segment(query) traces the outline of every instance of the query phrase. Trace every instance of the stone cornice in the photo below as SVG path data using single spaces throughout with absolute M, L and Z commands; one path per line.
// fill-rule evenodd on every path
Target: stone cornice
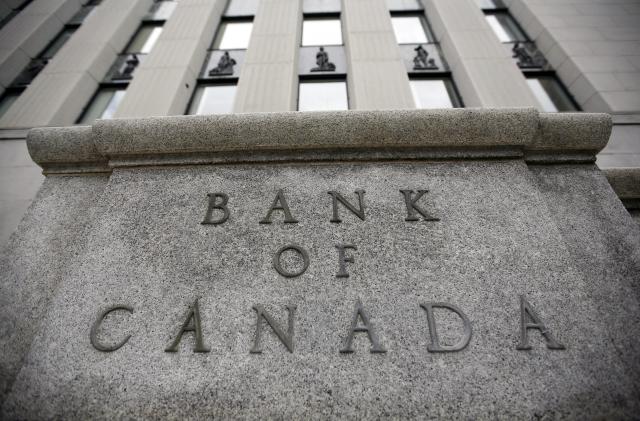
M 610 115 L 578 113 L 542 114 L 533 109 L 454 109 L 438 110 L 352 111 L 306 113 L 292 112 L 220 115 L 216 116 L 184 116 L 131 119 L 99 120 L 92 126 L 31 129 L 27 141 L 30 155 L 44 170 L 45 174 L 67 174 L 93 172 L 109 172 L 112 168 L 125 166 L 177 165 L 253 162 L 357 161 L 376 160 L 521 158 L 536 163 L 593 162 L 597 153 L 607 144 L 612 125 Z

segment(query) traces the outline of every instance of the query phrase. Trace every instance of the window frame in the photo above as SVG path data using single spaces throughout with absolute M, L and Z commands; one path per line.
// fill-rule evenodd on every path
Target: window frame
M 230 78 L 212 79 L 198 78 L 194 88 L 185 110 L 184 115 L 199 115 L 197 114 L 189 114 L 194 102 L 198 88 L 209 86 L 227 86 L 232 85 L 237 87 L 239 79 L 238 77 L 234 77 Z M 201 114 L 204 115 L 223 115 L 221 114 Z M 232 104 L 232 110 L 235 103 L 235 96 L 234 98 L 234 104 Z
M 546 71 L 523 71 L 524 79 L 537 79 L 544 78 L 553 79 L 561 94 L 567 99 L 574 109 L 570 110 L 559 110 L 554 113 L 559 113 L 582 112 L 581 108 L 571 93 L 558 77 L 555 71 L 548 70 Z M 538 100 L 534 93 L 532 91 L 532 95 Z M 556 104 L 553 105 L 557 108 Z
M 216 31 L 212 41 L 207 51 L 220 50 L 224 51 L 239 50 L 247 50 L 250 42 L 251 35 L 253 31 L 254 16 L 246 16 L 238 17 L 234 16 L 232 17 L 222 17 L 216 29 Z M 231 23 L 252 23 L 251 32 L 249 35 L 249 40 L 247 44 L 247 47 L 243 48 L 234 47 L 232 48 L 219 48 L 222 41 L 222 37 L 224 36 L 224 28 Z
M 93 95 L 83 108 L 80 114 L 74 123 L 77 125 L 90 125 L 94 123 L 92 122 L 86 123 L 82 122 L 83 119 L 93 103 L 95 101 L 101 90 L 109 89 L 122 90 L 126 91 L 128 87 L 128 83 L 119 83 L 101 83 L 95 91 Z M 96 118 L 94 121 L 101 118 Z
M 464 102 L 453 79 L 451 72 L 435 72 L 431 73 L 409 73 L 409 82 L 424 80 L 443 80 L 449 96 L 449 98 L 452 104 L 452 109 L 459 108 L 465 108 Z M 417 109 L 430 109 L 428 108 L 418 108 L 414 97 L 414 104 Z M 412 98 L 413 96 L 413 88 L 412 90 Z
M 317 83 L 340 82 L 345 82 L 346 100 L 347 110 L 351 110 L 350 105 L 351 103 L 349 93 L 349 87 L 347 75 L 343 73 L 333 74 L 309 75 L 299 75 L 298 79 L 296 101 L 296 111 L 301 112 L 317 112 L 315 111 L 300 111 L 300 85 L 303 83 Z M 342 111 L 340 110 L 334 110 L 337 111 Z
M 331 12 L 324 12 L 322 13 L 307 13 L 303 14 L 301 25 L 299 48 L 327 46 L 338 47 L 345 47 L 344 34 L 344 26 L 343 21 L 341 17 L 341 13 Z M 314 44 L 304 45 L 304 25 L 305 21 L 321 21 L 324 20 L 337 20 L 340 25 L 340 34 L 341 44 L 329 44 L 325 43 L 321 44 Z
M 427 40 L 426 42 L 414 42 L 400 43 L 397 39 L 396 33 L 394 29 L 393 31 L 395 40 L 397 45 L 409 45 L 430 44 L 434 44 L 438 43 L 438 42 L 423 11 L 390 11 L 390 17 L 393 29 L 393 19 L 398 18 L 417 17 L 421 25 Z

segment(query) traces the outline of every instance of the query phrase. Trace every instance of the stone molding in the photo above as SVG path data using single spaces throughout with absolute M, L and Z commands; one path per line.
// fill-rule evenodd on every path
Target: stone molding
M 266 162 L 319 161 L 413 160 L 422 159 L 521 159 L 537 163 L 595 162 L 595 156 L 607 143 L 613 126 L 609 114 L 564 113 L 560 114 L 543 114 L 532 108 L 517 109 L 477 109 L 421 110 L 257 113 L 224 115 L 157 117 L 130 119 L 99 120 L 92 126 L 35 128 L 28 133 L 27 143 L 32 159 L 44 169 L 43 174 L 66 174 L 108 172 L 117 167 L 136 166 Z
M 603 170 L 604 173 L 616 194 L 623 200 L 640 200 L 640 168 L 612 168 Z

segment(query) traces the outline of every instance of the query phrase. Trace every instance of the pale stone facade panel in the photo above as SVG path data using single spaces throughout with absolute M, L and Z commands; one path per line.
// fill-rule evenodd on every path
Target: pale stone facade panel
M 162 33 L 150 53 L 137 69 L 124 97 L 114 117 L 138 117 L 183 114 L 186 109 L 207 53 L 207 48 L 211 44 L 225 4 L 223 0 L 208 2 L 181 0 L 164 26 Z
M 259 2 L 258 9 L 255 16 L 253 29 L 246 54 L 245 63 L 241 69 L 234 106 L 234 112 L 257 112 L 290 111 L 296 109 L 296 97 L 298 81 L 297 74 L 298 46 L 300 45 L 301 17 L 301 2 L 297 0 L 265 0 Z

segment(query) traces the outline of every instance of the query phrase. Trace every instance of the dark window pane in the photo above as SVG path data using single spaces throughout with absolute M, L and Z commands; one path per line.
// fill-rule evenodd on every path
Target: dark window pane
M 204 115 L 219 114 L 225 114 L 232 113 L 236 90 L 236 85 L 203 85 L 197 87 L 188 114 Z
M 62 31 L 47 47 L 40 55 L 41 58 L 50 59 L 56 54 L 75 32 L 75 28 L 67 28 Z
M 425 22 L 423 18 L 419 16 L 393 16 L 391 19 L 394 32 L 398 44 L 419 44 L 435 42 L 426 29 Z
M 339 45 L 343 44 L 342 35 L 341 23 L 340 19 L 304 19 L 303 23 L 302 46 L 318 46 Z
M 162 32 L 162 25 L 142 25 L 134 36 L 131 41 L 125 52 L 128 53 L 137 53 L 148 54 L 151 50 Z
M 310 82 L 301 82 L 299 85 L 299 92 L 298 111 L 319 111 L 342 110 L 347 110 L 348 106 L 346 82 L 342 81 L 334 81 Z
M 423 8 L 419 0 L 386 0 L 387 6 L 390 11 L 415 11 L 422 10 Z
M 254 16 L 256 13 L 258 4 L 258 0 L 230 0 L 228 4 L 225 12 L 225 16 Z
M 253 22 L 221 22 L 216 39 L 213 46 L 213 49 L 220 49 L 224 50 L 233 49 L 246 49 L 248 46 L 252 30 Z
M 78 122 L 84 124 L 90 124 L 97 119 L 111 119 L 124 96 L 126 89 L 122 88 L 109 87 L 107 88 L 100 88 Z
M 144 20 L 163 21 L 168 20 L 175 9 L 178 3 L 174 1 L 156 1 L 152 6 L 148 14 L 144 18 Z
M 0 117 L 2 117 L 6 112 L 20 96 L 21 92 L 18 92 L 12 91 L 10 92 L 6 92 L 0 99 Z
M 507 8 L 501 0 L 475 0 L 476 2 L 480 7 L 481 8 L 485 10 L 492 10 L 502 8 Z
M 452 83 L 450 79 L 416 79 L 410 80 L 410 84 L 416 106 L 419 109 L 450 108 L 458 107 L 461 105 Z
M 519 41 L 527 41 L 526 35 L 522 32 L 513 18 L 507 13 L 497 13 L 493 14 L 489 14 L 485 15 L 487 21 L 501 42 L 505 43 Z
M 341 10 L 341 0 L 303 0 L 303 13 L 339 13 Z
M 575 111 L 577 110 L 574 104 L 558 80 L 552 76 L 545 76 L 541 77 L 529 77 L 527 80 L 528 84 L 541 106 L 544 112 Z

